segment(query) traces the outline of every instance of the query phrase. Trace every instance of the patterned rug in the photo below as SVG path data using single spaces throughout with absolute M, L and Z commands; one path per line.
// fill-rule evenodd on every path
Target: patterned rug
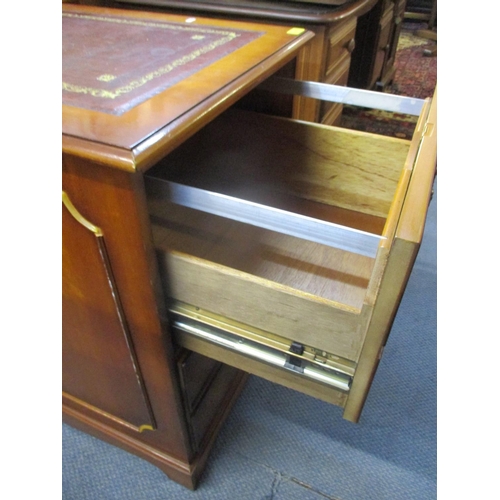
M 416 31 L 426 27 L 420 23 L 404 23 L 400 37 L 395 62 L 396 69 L 394 79 L 391 85 L 387 86 L 384 92 L 394 94 L 424 99 L 433 95 L 437 79 L 437 56 L 426 56 L 424 50 L 431 50 L 436 47 L 436 42 L 417 36 Z M 411 138 L 418 118 L 410 115 L 371 110 L 345 105 L 341 123 L 342 127 L 400 138 Z

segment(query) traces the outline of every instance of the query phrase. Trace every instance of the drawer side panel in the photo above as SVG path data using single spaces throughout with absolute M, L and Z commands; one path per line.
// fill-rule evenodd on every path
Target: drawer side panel
M 318 348 L 356 362 L 361 346 L 361 340 L 364 332 L 365 314 L 334 308 L 331 303 L 311 300 L 304 295 L 287 293 L 284 286 L 282 291 L 277 287 L 265 286 L 262 280 L 251 280 L 249 276 L 221 266 L 173 253 L 167 254 L 159 253 L 160 266 L 164 275 L 169 277 L 167 285 L 170 296 L 178 300 L 276 334 L 288 339 Z

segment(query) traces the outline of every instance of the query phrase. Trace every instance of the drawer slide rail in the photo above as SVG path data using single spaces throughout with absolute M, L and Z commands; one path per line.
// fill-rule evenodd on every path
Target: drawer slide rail
M 149 193 L 161 195 L 173 203 L 183 206 L 244 223 L 333 247 L 372 258 L 376 257 L 379 244 L 384 237 L 333 223 L 294 213 L 219 193 L 184 185 L 158 178 L 145 176 Z
M 173 322 L 174 327 L 199 338 L 224 347 L 238 353 L 280 368 L 291 371 L 301 376 L 327 385 L 343 391 L 349 391 L 351 381 L 351 377 L 330 368 L 317 366 L 309 362 L 305 359 L 299 359 L 300 363 L 290 363 L 290 356 L 284 353 L 244 338 L 238 336 L 197 322 L 189 319 L 176 317 Z
M 259 85 L 259 89 L 282 93 L 290 95 L 299 95 L 326 101 L 399 113 L 418 116 L 420 115 L 425 100 L 373 91 L 358 89 L 330 84 L 308 81 L 295 80 L 282 77 L 272 77 Z

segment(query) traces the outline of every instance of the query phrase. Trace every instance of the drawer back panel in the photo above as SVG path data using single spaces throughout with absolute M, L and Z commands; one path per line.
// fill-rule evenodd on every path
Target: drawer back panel
M 250 199 L 270 192 L 277 197 L 289 195 L 377 217 L 387 217 L 392 200 L 409 148 L 409 140 L 385 137 L 344 129 L 274 117 L 232 109 L 210 124 L 161 162 L 155 171 L 163 170 L 170 180 Z

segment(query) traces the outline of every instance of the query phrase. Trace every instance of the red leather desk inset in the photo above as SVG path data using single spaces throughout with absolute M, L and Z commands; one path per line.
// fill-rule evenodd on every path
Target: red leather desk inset
M 106 15 L 90 15 L 75 13 L 64 13 L 63 18 L 63 104 L 119 115 L 189 76 L 259 37 L 263 33 L 224 28 L 138 19 L 125 19 L 121 17 Z M 84 43 L 83 51 L 81 45 L 83 39 Z

